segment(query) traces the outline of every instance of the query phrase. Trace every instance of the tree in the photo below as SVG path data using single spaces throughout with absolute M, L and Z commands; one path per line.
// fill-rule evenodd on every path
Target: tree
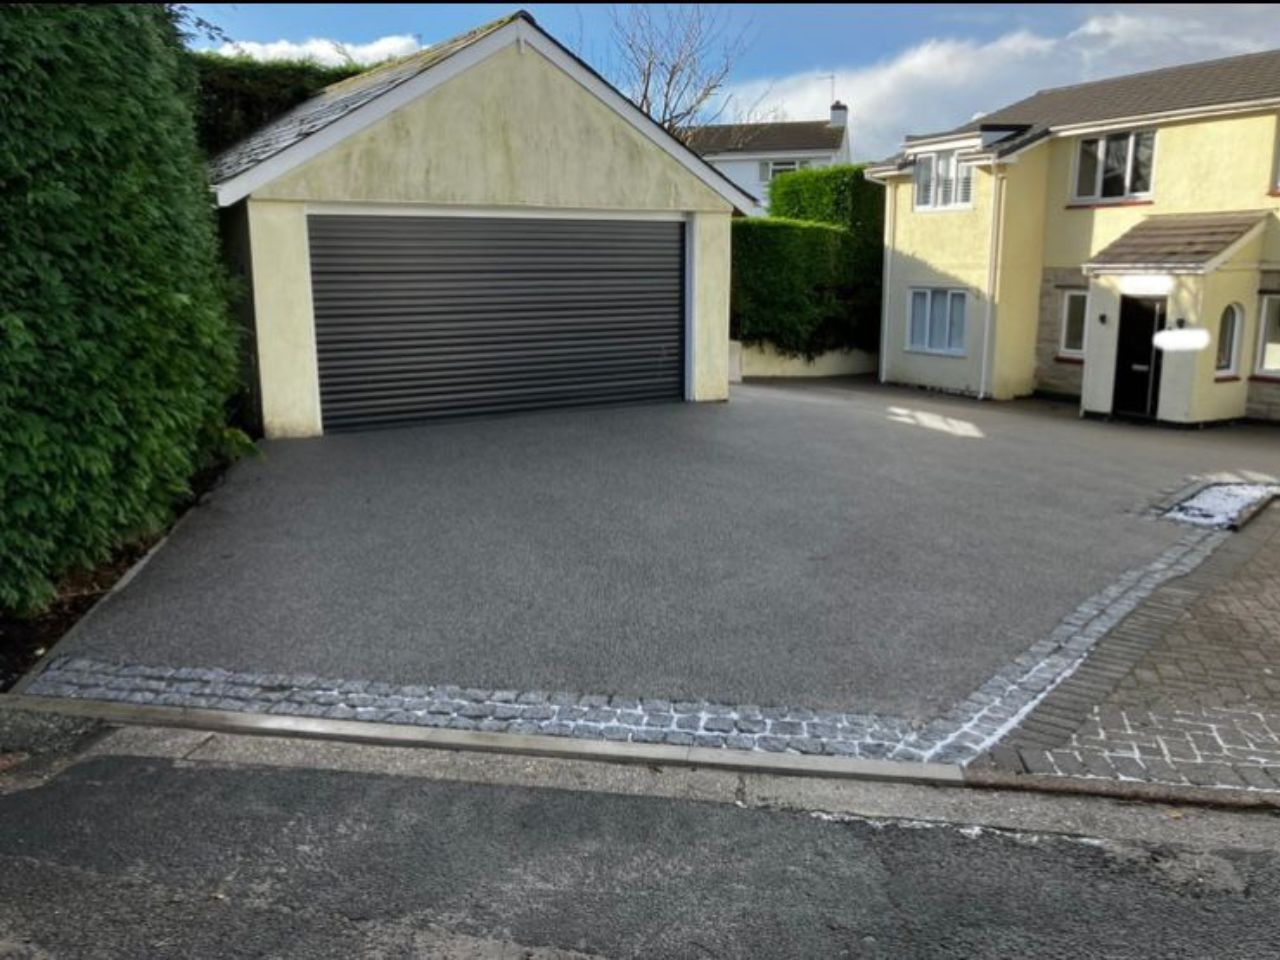
M 611 8 L 611 34 L 616 60 L 613 72 L 618 86 L 643 110 L 672 134 L 684 140 L 692 126 L 714 122 L 732 105 L 732 99 L 721 95 L 731 73 L 746 46 L 748 28 L 732 29 L 724 8 L 699 4 L 677 5 L 632 4 Z

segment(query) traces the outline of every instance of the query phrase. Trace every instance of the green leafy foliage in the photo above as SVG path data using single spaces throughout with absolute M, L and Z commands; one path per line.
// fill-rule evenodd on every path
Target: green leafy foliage
M 827 350 L 866 345 L 853 314 L 855 292 L 850 265 L 854 238 L 847 229 L 830 225 L 770 217 L 736 219 L 732 226 L 731 336 L 746 342 L 769 342 L 786 354 L 812 356 Z
M 841 165 L 797 171 L 775 178 L 769 185 L 770 212 L 773 216 L 831 224 L 847 229 L 850 234 L 850 344 L 869 350 L 877 349 L 880 318 L 883 254 L 884 194 L 881 186 L 866 179 L 863 165 Z
M 212 156 L 233 145 L 262 126 L 318 93 L 324 87 L 355 75 L 368 68 L 355 65 L 328 66 L 305 60 L 260 62 L 247 57 L 230 57 L 208 52 L 188 53 L 195 71 L 198 90 L 196 118 L 198 142 L 207 155 Z
M 33 610 L 52 597 L 54 579 L 68 570 L 101 562 L 122 542 L 161 529 L 206 457 L 239 442 L 225 426 L 225 402 L 236 386 L 237 346 L 218 257 L 214 215 L 193 130 L 193 79 L 170 13 L 161 5 L 69 6 L 23 4 L 7 7 L 0 23 L 0 223 L 0 608 Z

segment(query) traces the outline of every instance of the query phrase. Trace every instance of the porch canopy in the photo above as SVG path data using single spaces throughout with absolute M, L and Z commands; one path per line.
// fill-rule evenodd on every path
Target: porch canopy
M 1271 211 L 1250 210 L 1208 213 L 1159 215 L 1147 217 L 1097 253 L 1084 264 L 1085 274 L 1122 273 L 1182 273 L 1203 274 L 1211 272 L 1232 256 L 1236 250 L 1260 233 Z

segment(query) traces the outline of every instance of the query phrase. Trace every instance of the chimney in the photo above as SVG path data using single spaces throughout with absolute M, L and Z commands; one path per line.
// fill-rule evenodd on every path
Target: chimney
M 837 100 L 831 104 L 829 125 L 835 127 L 843 127 L 847 125 L 848 117 L 848 107 L 842 102 Z

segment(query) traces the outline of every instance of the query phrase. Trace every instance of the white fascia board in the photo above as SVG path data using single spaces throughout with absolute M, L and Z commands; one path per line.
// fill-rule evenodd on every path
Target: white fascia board
M 981 136 L 967 134 L 961 137 L 945 137 L 931 138 L 927 140 L 915 140 L 904 143 L 903 153 L 908 156 L 912 156 L 923 153 L 933 153 L 942 150 L 969 148 L 981 148 L 983 145 Z
M 1103 121 L 1068 125 L 1054 126 L 1050 130 L 1052 137 L 1064 137 L 1112 131 L 1191 119 L 1202 119 L 1258 112 L 1280 107 L 1280 96 L 1265 99 L 1191 109 L 1143 114 Z
M 516 41 L 521 21 L 513 21 L 389 90 L 330 124 L 230 179 L 216 186 L 217 203 L 221 208 L 232 205 L 268 183 L 307 162 L 343 140 L 361 131 Z
M 331 124 L 216 187 L 217 204 L 223 207 L 232 205 L 273 180 L 303 164 L 334 145 L 364 129 L 515 42 L 533 48 L 611 108 L 734 207 L 748 214 L 760 210 L 759 200 L 734 185 L 596 75 L 591 72 L 542 31 L 519 18 L 379 96 Z

